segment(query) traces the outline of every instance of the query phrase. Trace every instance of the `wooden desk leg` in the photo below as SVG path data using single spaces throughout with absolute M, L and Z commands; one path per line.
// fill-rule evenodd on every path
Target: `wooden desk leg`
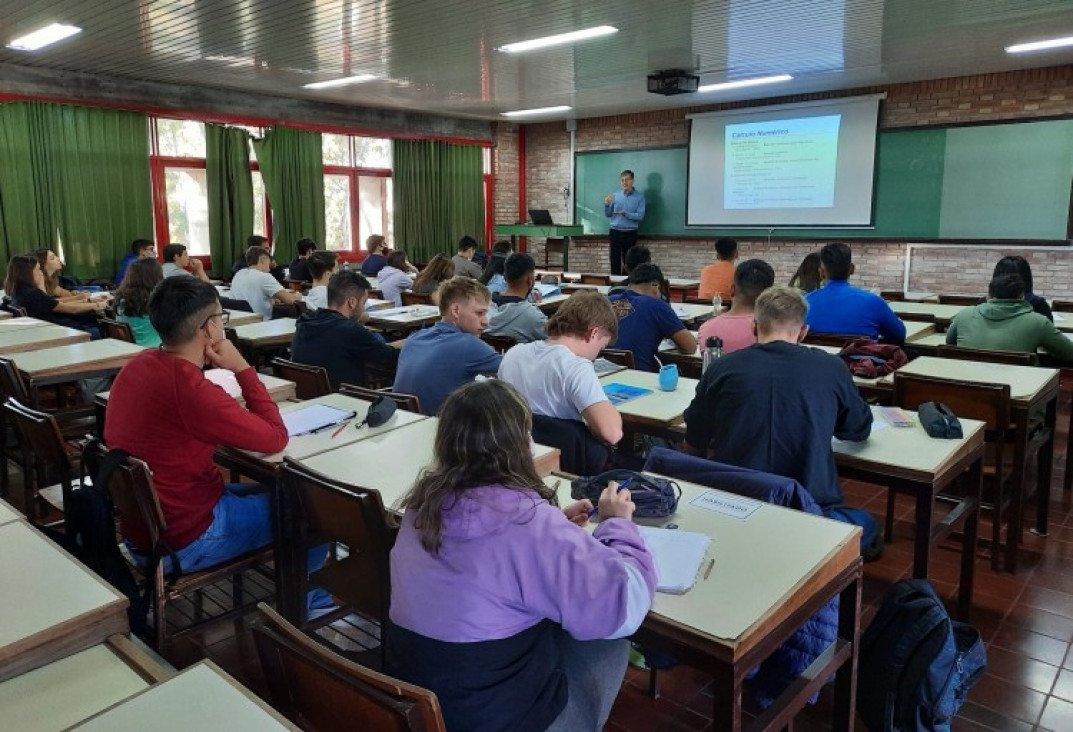
M 721 669 L 714 673 L 713 694 L 714 698 L 713 729 L 732 732 L 740 732 L 742 725 L 743 676 L 736 673 L 732 670 Z
M 927 578 L 930 556 L 932 533 L 932 517 L 934 501 L 934 485 L 914 485 L 916 495 L 915 516 L 915 539 L 913 573 L 914 578 Z
M 1044 428 L 1049 430 L 1050 436 L 1046 443 L 1040 447 L 1037 458 L 1037 509 L 1035 533 L 1041 536 L 1048 536 L 1049 505 L 1053 475 L 1053 464 L 1054 442 L 1056 436 L 1057 402 L 1057 396 L 1047 404 Z
M 858 653 L 860 633 L 861 575 L 861 565 L 858 565 L 857 577 L 839 595 L 838 637 L 852 642 L 852 650 L 851 657 L 841 665 L 835 675 L 832 727 L 833 732 L 851 732 L 854 727 Z
M 975 503 L 971 511 L 965 518 L 957 611 L 959 621 L 969 622 L 972 600 L 974 580 L 975 558 L 978 535 L 979 516 L 981 508 L 983 491 L 983 452 L 968 470 L 968 485 L 975 497 Z
M 1016 408 L 1015 413 L 1015 429 L 1016 437 L 1013 462 L 1014 468 L 1014 476 L 1013 487 L 1008 515 L 1005 558 L 1005 571 L 1016 573 L 1018 563 L 1019 547 L 1023 521 L 1024 501 L 1026 487 L 1028 427 L 1029 415 L 1029 408 Z M 992 551 L 998 551 L 997 546 Z

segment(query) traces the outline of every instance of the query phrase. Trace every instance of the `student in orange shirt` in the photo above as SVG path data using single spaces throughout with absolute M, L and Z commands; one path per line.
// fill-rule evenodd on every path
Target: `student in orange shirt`
M 714 244 L 717 257 L 716 262 L 706 267 L 701 271 L 698 297 L 708 299 L 718 295 L 725 301 L 732 297 L 731 286 L 733 282 L 735 266 L 735 261 L 738 257 L 738 246 L 735 240 L 727 238 L 721 238 Z

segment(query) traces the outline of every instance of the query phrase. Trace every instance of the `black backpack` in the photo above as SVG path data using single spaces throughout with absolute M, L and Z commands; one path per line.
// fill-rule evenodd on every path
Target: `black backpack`
M 978 631 L 969 624 L 952 621 L 929 583 L 922 579 L 898 581 L 885 595 L 875 618 L 861 637 L 860 644 L 856 709 L 869 730 L 888 732 L 948 732 L 952 718 L 986 668 L 986 651 Z

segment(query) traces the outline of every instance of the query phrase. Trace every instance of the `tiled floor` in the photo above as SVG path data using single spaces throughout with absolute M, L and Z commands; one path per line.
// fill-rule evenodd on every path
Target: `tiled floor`
M 1055 483 L 1051 505 L 1049 534 L 1045 539 L 1026 532 L 1021 569 L 1017 575 L 991 571 L 986 550 L 979 551 L 972 621 L 988 643 L 989 668 L 955 721 L 954 730 L 1013 732 L 1040 730 L 1073 731 L 1073 496 L 1061 492 L 1071 385 L 1064 382 L 1056 446 Z M 630 668 L 606 729 L 617 732 L 667 730 L 712 730 L 712 703 L 709 678 L 685 666 L 660 673 L 660 697 L 654 700 L 647 694 L 648 673 Z M 265 684 L 245 624 L 218 625 L 175 644 L 166 656 L 180 668 L 208 656 L 260 694 Z M 870 619 L 880 596 L 893 582 L 909 576 L 912 560 L 911 502 L 905 496 L 899 500 L 895 542 L 887 546 L 881 559 L 865 565 L 863 624 Z M 960 554 L 957 545 L 950 541 L 933 553 L 931 575 L 935 586 L 948 602 L 956 595 Z M 880 520 L 885 510 L 885 490 L 879 487 L 847 482 L 844 489 L 850 504 L 867 508 Z M 826 690 L 817 706 L 807 710 L 795 723 L 795 730 L 827 730 L 830 688 Z M 986 520 L 980 536 L 990 535 Z

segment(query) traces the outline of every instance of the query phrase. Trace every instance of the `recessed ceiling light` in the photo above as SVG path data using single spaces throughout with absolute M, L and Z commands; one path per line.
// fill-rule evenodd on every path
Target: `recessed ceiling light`
M 54 23 L 11 41 L 7 47 L 18 50 L 31 51 L 40 49 L 81 32 L 81 28 L 74 26 Z
M 537 108 L 502 112 L 501 116 L 509 117 L 532 116 L 558 113 L 572 110 L 571 106 L 551 106 L 553 107 Z
M 773 76 L 725 82 L 699 86 L 697 92 L 707 92 L 734 89 L 788 81 L 793 80 L 792 76 L 786 74 Z
M 507 44 L 498 48 L 498 50 L 509 53 L 516 53 L 570 43 L 613 34 L 619 32 L 616 27 L 604 25 L 572 32 L 543 37 L 525 41 Z
M 310 83 L 303 85 L 303 88 L 310 89 L 321 89 L 330 88 L 362 83 L 374 80 L 378 77 L 371 74 L 362 74 L 358 75 L 331 80 Z
M 1073 36 L 1060 38 L 1013 45 L 1004 48 L 1006 52 L 1011 54 L 1032 52 L 1073 46 Z

